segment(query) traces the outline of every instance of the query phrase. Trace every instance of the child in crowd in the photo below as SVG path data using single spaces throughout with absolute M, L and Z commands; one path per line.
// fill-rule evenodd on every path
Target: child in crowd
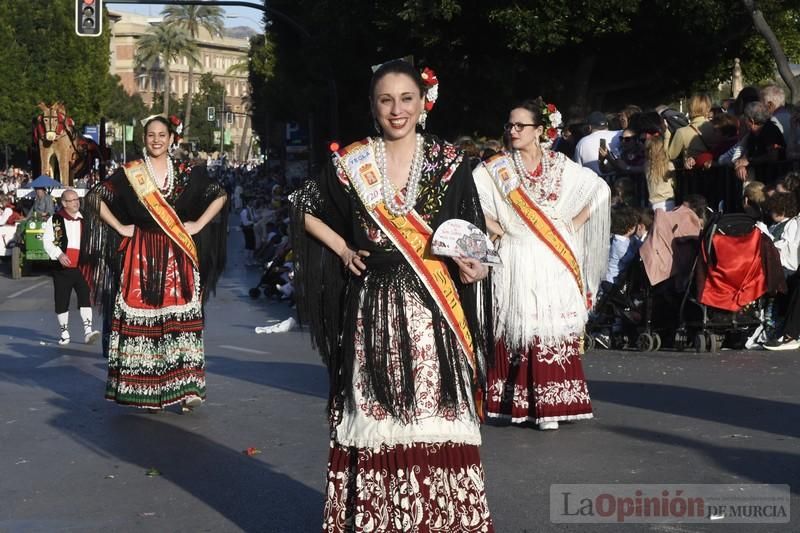
M 766 198 L 764 190 L 765 184 L 759 181 L 751 181 L 744 187 L 743 196 L 743 212 L 758 222 L 762 222 L 766 219 L 762 206 Z
M 769 233 L 774 241 L 781 240 L 787 222 L 798 214 L 797 202 L 794 194 L 786 192 L 776 192 L 765 200 L 763 207 L 765 213 L 773 223 L 769 228 Z
M 645 207 L 637 209 L 639 220 L 635 235 L 640 242 L 643 243 L 649 235 L 651 231 L 654 219 L 654 210 L 649 207 Z
M 608 269 L 604 280 L 612 284 L 617 282 L 620 276 L 634 259 L 641 243 L 636 235 L 640 222 L 639 213 L 631 207 L 623 206 L 611 210 L 611 243 L 609 253 Z

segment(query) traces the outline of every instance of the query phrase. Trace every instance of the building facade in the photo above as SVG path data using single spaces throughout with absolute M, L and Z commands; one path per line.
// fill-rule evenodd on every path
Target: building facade
M 249 40 L 243 38 L 213 37 L 203 28 L 197 38 L 199 66 L 195 66 L 193 74 L 193 93 L 198 93 L 200 77 L 207 72 L 213 74 L 216 81 L 225 87 L 225 110 L 232 114 L 230 123 L 226 120 L 225 129 L 229 132 L 233 150 L 228 155 L 236 159 L 243 159 L 247 157 L 253 136 L 250 126 L 248 99 L 250 92 L 247 69 L 231 72 L 230 67 L 248 61 Z M 163 70 L 157 65 L 149 70 L 137 66 L 135 58 L 138 39 L 153 26 L 162 23 L 163 18 L 147 16 L 113 10 L 109 10 L 110 27 L 110 72 L 119 76 L 124 89 L 130 94 L 139 94 L 147 105 L 152 105 L 154 95 L 162 93 L 165 81 Z M 170 65 L 170 92 L 181 99 L 188 91 L 189 79 L 189 68 L 186 58 L 180 58 Z M 222 101 L 215 110 L 220 114 Z M 173 111 L 182 114 L 182 109 Z

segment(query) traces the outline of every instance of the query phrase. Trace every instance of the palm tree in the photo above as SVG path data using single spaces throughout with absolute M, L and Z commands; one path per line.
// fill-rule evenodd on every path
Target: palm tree
M 157 63 L 162 66 L 164 74 L 164 100 L 163 113 L 168 116 L 170 97 L 170 66 L 171 62 L 181 57 L 186 57 L 190 65 L 197 62 L 197 45 L 186 30 L 172 25 L 164 24 L 158 24 L 140 38 L 137 45 L 136 58 L 137 65 L 153 68 Z
M 222 37 L 224 27 L 223 12 L 222 8 L 215 6 L 184 6 L 175 5 L 166 7 L 161 11 L 166 23 L 185 29 L 193 40 L 197 39 L 201 28 L 205 28 L 212 37 L 217 36 Z M 194 65 L 190 61 L 188 73 L 188 92 L 185 105 L 184 134 L 188 139 L 188 131 L 190 126 L 193 94 L 193 77 Z

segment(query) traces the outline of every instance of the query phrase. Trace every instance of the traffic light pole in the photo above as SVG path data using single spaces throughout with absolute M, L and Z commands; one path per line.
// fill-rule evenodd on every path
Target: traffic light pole
M 222 101 L 221 112 L 218 116 L 220 123 L 220 159 L 224 153 L 224 144 L 225 122 L 226 117 L 225 112 L 225 85 L 223 80 L 222 87 Z

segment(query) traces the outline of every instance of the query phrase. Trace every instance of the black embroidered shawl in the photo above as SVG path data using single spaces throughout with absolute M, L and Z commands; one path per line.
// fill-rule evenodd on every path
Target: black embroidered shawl
M 442 314 L 417 275 L 388 238 L 372 220 L 347 180 L 330 164 L 317 180 L 308 181 L 292 197 L 293 209 L 292 226 L 296 297 L 299 319 L 310 326 L 312 338 L 329 369 L 333 407 L 341 398 L 351 407 L 353 366 L 355 362 L 354 336 L 359 310 L 363 320 L 366 396 L 375 400 L 395 418 L 413 420 L 415 390 L 411 357 L 413 342 L 408 335 L 403 296 L 413 295 L 431 309 L 441 376 L 440 408 L 453 408 L 468 388 L 484 387 L 485 364 L 492 362 L 493 346 L 491 315 L 491 280 L 469 285 L 460 283 L 458 267 L 447 259 L 449 270 L 458 290 L 474 341 L 478 370 L 478 383 L 465 383 L 467 361 Z M 425 155 L 416 210 L 434 230 L 444 221 L 454 218 L 466 219 L 485 231 L 485 221 L 469 166 L 455 147 L 432 136 L 425 136 Z M 369 251 L 366 274 L 361 277 L 349 275 L 336 255 L 305 232 L 304 217 L 306 213 L 319 218 L 345 239 L 352 248 Z M 390 346 L 397 347 L 402 355 L 399 383 L 387 369 L 390 363 Z M 389 323 L 399 334 L 389 337 Z

